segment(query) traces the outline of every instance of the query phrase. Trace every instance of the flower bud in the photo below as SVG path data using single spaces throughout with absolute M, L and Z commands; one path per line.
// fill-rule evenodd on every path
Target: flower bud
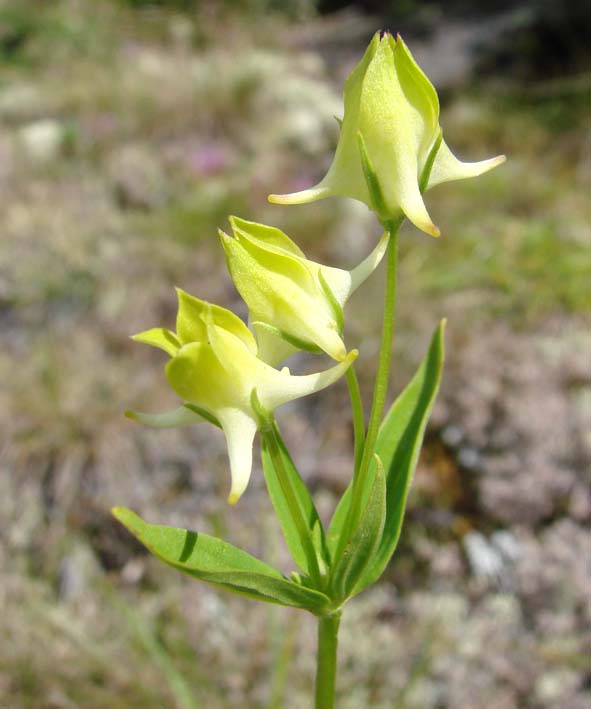
M 298 349 L 325 352 L 335 360 L 342 361 L 346 356 L 346 349 L 342 337 L 343 321 L 342 308 L 351 294 L 377 267 L 386 249 L 388 238 L 385 234 L 372 253 L 352 271 L 324 266 L 309 260 L 290 238 L 279 229 L 231 217 L 232 237 L 220 231 L 229 269 L 237 289 L 249 307 L 250 318 L 256 332 L 260 356 L 269 363 L 276 364 Z
M 504 162 L 505 157 L 501 156 L 475 163 L 463 163 L 455 157 L 442 139 L 439 123 L 439 102 L 435 89 L 416 63 L 400 36 L 395 39 L 387 33 L 380 37 L 379 32 L 373 38 L 364 56 L 346 81 L 344 92 L 344 115 L 335 157 L 327 174 L 319 184 L 305 191 L 284 195 L 270 195 L 269 201 L 282 204 L 300 204 L 335 195 L 346 196 L 362 201 L 372 208 L 383 223 L 396 219 L 403 214 L 420 229 L 434 236 L 439 236 L 439 230 L 432 221 L 424 204 L 422 194 L 426 189 L 443 182 L 477 176 Z
M 257 355 L 257 344 L 251 332 L 239 318 L 226 309 L 207 303 L 178 290 L 179 303 L 176 334 L 159 327 L 134 336 L 134 340 L 164 349 L 171 357 L 166 367 L 166 376 L 171 387 L 185 401 L 184 405 L 174 411 L 160 414 L 127 413 L 130 418 L 157 427 L 177 426 L 206 420 L 220 427 L 225 435 L 229 453 L 232 481 L 229 503 L 235 503 L 245 490 L 251 473 L 253 440 L 256 432 L 261 424 L 261 411 L 268 412 L 269 418 L 275 408 L 284 403 L 321 390 L 341 377 L 357 356 L 356 350 L 349 353 L 340 364 L 322 372 L 305 376 L 292 376 L 286 367 L 280 371 L 263 362 Z M 258 401 L 257 412 L 253 407 L 253 396 Z

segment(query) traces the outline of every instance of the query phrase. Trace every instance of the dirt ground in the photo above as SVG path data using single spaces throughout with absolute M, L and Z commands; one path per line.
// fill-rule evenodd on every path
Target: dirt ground
M 0 83 L 0 421 L 3 433 L 0 467 L 0 705 L 13 708 L 130 707 L 308 707 L 314 668 L 315 626 L 313 617 L 237 598 L 179 575 L 147 556 L 108 513 L 116 503 L 133 508 L 149 520 L 217 534 L 288 572 L 293 568 L 268 501 L 258 459 L 248 491 L 235 509 L 226 506 L 229 473 L 224 441 L 211 427 L 152 431 L 122 417 L 127 408 L 156 411 L 176 405 L 163 377 L 163 357 L 129 340 L 132 333 L 175 321 L 174 285 L 247 315 L 227 274 L 215 231 L 233 214 L 282 227 L 315 259 L 346 268 L 363 258 L 380 233 L 364 206 L 338 200 L 291 208 L 268 205 L 266 195 L 313 184 L 330 162 L 342 110 L 340 88 L 373 21 L 348 14 L 292 20 L 266 12 L 254 19 L 207 2 L 196 15 L 165 9 L 130 9 L 121 3 L 62 2 L 34 13 L 10 3 L 0 4 L 0 45 L 4 60 Z M 591 233 L 588 74 L 520 84 L 504 69 L 486 79 L 440 67 L 445 138 L 467 160 L 508 153 L 506 166 L 475 181 L 445 185 L 427 196 L 429 207 L 444 235 L 436 241 L 406 226 L 402 234 L 399 302 L 392 395 L 410 378 L 440 317 L 449 318 L 445 376 L 415 480 L 400 546 L 382 581 L 345 608 L 340 651 L 339 708 L 585 709 L 591 705 Z M 344 382 L 318 396 L 297 402 L 278 412 L 287 442 L 326 520 L 349 479 L 352 460 L 352 426 Z M 347 344 L 358 348 L 362 395 L 369 402 L 377 346 L 383 273 L 378 273 L 354 298 L 347 312 Z M 424 69 L 438 65 L 438 34 L 432 43 L 418 35 Z M 292 368 L 311 372 L 317 361 L 305 355 Z

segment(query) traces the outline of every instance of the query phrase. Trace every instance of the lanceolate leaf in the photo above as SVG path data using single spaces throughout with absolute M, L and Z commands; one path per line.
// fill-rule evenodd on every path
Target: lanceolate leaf
M 391 407 L 381 426 L 375 449 L 383 463 L 386 476 L 386 520 L 383 534 L 378 548 L 355 588 L 355 594 L 376 581 L 385 569 L 397 545 L 402 525 L 408 492 L 416 466 L 428 418 L 439 387 L 444 354 L 443 337 L 445 321 L 442 322 L 432 337 L 429 349 L 413 378 Z M 331 522 L 327 536 L 329 551 L 334 554 L 346 517 L 350 501 L 351 485 L 341 499 Z M 365 496 L 369 498 L 369 490 L 364 490 Z
M 322 593 L 306 588 L 284 578 L 279 571 L 232 545 L 217 538 L 183 529 L 147 523 L 129 509 L 118 507 L 113 509 L 114 516 L 154 555 L 165 563 L 191 576 L 216 585 L 238 594 L 258 600 L 306 609 L 314 613 L 321 612 L 329 603 L 329 599 Z
M 437 329 L 431 341 L 429 349 L 415 376 L 388 412 L 381 426 L 376 445 L 376 450 L 388 472 L 385 527 L 380 544 L 375 555 L 355 589 L 357 593 L 374 582 L 381 576 L 394 552 L 400 536 L 409 489 L 418 460 L 429 415 L 437 394 L 441 378 L 444 353 L 444 336 L 445 319 Z
M 305 523 L 306 529 L 312 541 L 318 564 L 321 571 L 326 564 L 326 549 L 323 527 L 309 491 L 299 474 L 276 427 L 274 431 L 261 435 L 261 455 L 266 483 L 272 503 L 281 525 L 286 542 L 295 562 L 302 571 L 308 575 L 312 572 L 306 551 L 301 540 L 301 536 L 294 518 L 294 512 L 299 512 Z M 270 436 L 275 436 L 283 471 L 277 471 L 272 457 Z M 285 474 L 287 484 L 291 487 L 298 510 L 292 510 L 290 501 L 281 482 L 281 472 Z
M 358 526 L 345 548 L 336 568 L 332 582 L 332 587 L 337 597 L 344 600 L 351 595 L 358 581 L 367 567 L 372 561 L 381 539 L 385 521 L 386 511 L 386 483 L 383 465 L 380 459 L 376 456 L 376 468 L 373 483 L 367 504 L 365 508 Z

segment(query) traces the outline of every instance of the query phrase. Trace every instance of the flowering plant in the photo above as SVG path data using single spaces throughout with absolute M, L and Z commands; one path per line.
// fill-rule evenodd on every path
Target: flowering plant
M 319 617 L 316 708 L 329 709 L 334 706 L 338 627 L 344 605 L 350 598 L 378 580 L 393 556 L 400 534 L 408 493 L 429 415 L 438 390 L 442 370 L 444 321 L 438 326 L 416 374 L 384 415 L 392 347 L 396 295 L 398 230 L 405 217 L 424 231 L 437 237 L 439 230 L 431 221 L 423 200 L 424 191 L 441 182 L 479 175 L 504 161 L 504 155 L 477 163 L 461 163 L 442 140 L 437 94 L 400 37 L 376 34 L 345 86 L 345 112 L 334 162 L 320 185 L 296 194 L 269 197 L 279 204 L 302 203 L 338 194 L 363 201 L 374 211 L 385 232 L 373 251 L 351 272 L 309 261 L 296 244 L 280 229 L 230 217 L 232 235 L 219 231 L 230 274 L 248 307 L 251 330 L 232 312 L 179 291 L 176 332 L 159 327 L 135 335 L 134 340 L 162 349 L 171 357 L 164 370 L 170 386 L 183 400 L 178 409 L 157 415 L 128 411 L 128 417 L 157 428 L 204 422 L 220 427 L 226 436 L 232 480 L 229 501 L 234 504 L 244 492 L 251 474 L 253 442 L 258 430 L 266 485 L 292 557 L 299 570 L 286 577 L 280 571 L 227 542 L 205 534 L 147 523 L 127 508 L 114 508 L 113 513 L 158 559 L 194 577 L 253 599 L 304 609 Z M 279 405 L 323 389 L 345 375 L 350 394 L 354 432 L 354 466 L 350 484 L 338 504 L 328 528 L 324 529 L 313 501 L 285 445 L 273 413 Z M 349 297 L 372 273 L 384 257 L 387 263 L 381 343 L 370 416 L 366 425 L 354 364 L 358 350 L 346 350 L 343 309 Z M 277 366 L 297 350 L 328 354 L 337 364 L 315 374 L 300 376 Z

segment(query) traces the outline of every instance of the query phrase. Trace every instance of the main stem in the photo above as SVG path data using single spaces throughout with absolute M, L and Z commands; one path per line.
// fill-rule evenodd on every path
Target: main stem
M 393 343 L 396 296 L 397 290 L 398 234 L 403 218 L 399 218 L 385 226 L 391 234 L 386 256 L 387 266 L 382 331 L 379 358 L 369 423 L 360 464 L 353 479 L 351 502 L 347 523 L 347 534 L 341 537 L 342 546 L 346 543 L 358 524 L 362 511 L 362 492 L 365 488 L 365 482 L 373 456 L 386 398 L 389 381 L 390 365 Z M 337 556 L 342 553 L 343 547 L 338 550 Z
M 338 611 L 330 615 L 319 617 L 318 634 L 318 652 L 315 699 L 315 709 L 334 709 L 338 635 L 341 613 Z
M 403 220 L 401 217 L 386 226 L 390 234 L 387 256 L 387 267 L 381 344 L 371 412 L 366 438 L 363 443 L 363 413 L 358 383 L 354 373 L 349 374 L 347 378 L 354 412 L 354 417 L 356 465 L 351 494 L 351 503 L 346 523 L 347 534 L 341 535 L 340 544 L 335 555 L 335 560 L 339 558 L 347 541 L 359 522 L 362 511 L 362 502 L 361 495 L 373 455 L 386 398 L 388 387 L 393 340 L 395 307 L 397 287 L 398 231 Z M 337 658 L 338 632 L 341 614 L 340 610 L 333 614 L 319 618 L 318 635 L 318 648 L 315 703 L 316 709 L 334 709 L 334 704 Z

